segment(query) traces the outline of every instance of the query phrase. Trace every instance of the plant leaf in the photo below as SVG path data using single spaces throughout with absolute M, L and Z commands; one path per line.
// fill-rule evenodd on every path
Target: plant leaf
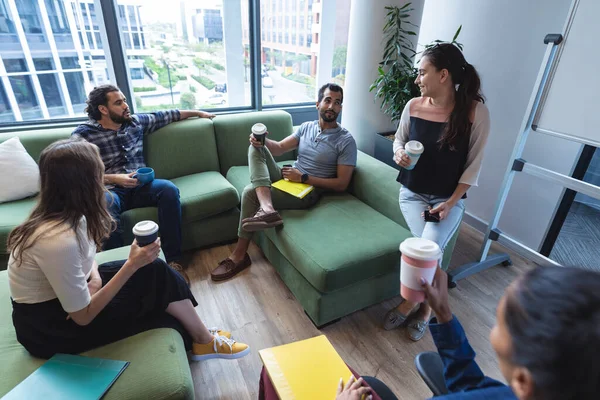
M 462 28 L 462 25 L 460 25 L 457 30 L 452 40 L 453 43 L 456 40 L 460 33 Z

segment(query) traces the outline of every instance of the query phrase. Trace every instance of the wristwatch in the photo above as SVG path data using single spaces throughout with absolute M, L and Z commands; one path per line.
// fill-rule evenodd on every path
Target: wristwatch
M 305 174 L 302 174 L 301 178 L 301 182 L 304 183 L 308 180 L 309 176 L 307 173 L 303 173 Z

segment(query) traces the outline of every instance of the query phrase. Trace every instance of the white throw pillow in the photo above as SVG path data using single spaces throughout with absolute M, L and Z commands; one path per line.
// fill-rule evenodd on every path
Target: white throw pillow
M 40 176 L 38 166 L 34 160 L 27 152 L 17 136 L 10 139 L 0 144 L 0 203 L 22 199 L 34 195 L 39 192 L 39 186 Z

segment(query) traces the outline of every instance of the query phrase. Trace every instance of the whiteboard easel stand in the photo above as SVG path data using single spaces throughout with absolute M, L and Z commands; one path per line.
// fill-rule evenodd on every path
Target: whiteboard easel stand
M 548 34 L 543 41 L 547 46 L 541 66 L 514 149 L 511 156 L 512 163 L 507 168 L 493 214 L 485 233 L 485 239 L 479 254 L 479 261 L 466 264 L 454 269 L 449 275 L 448 283 L 449 287 L 455 287 L 457 281 L 464 278 L 499 264 L 506 266 L 512 265 L 509 255 L 505 253 L 501 253 L 488 256 L 489 251 L 492 241 L 497 241 L 501 236 L 509 238 L 499 230 L 497 226 L 516 172 L 523 172 L 551 182 L 559 184 L 566 188 L 600 199 L 600 187 L 585 182 L 530 163 L 521 158 L 529 133 L 533 131 L 569 140 L 596 147 L 600 147 L 600 142 L 571 136 L 567 134 L 539 128 L 537 124 L 548 88 L 548 82 L 556 68 L 558 50 L 563 38 L 563 34 Z M 578 1 L 574 0 L 570 13 L 570 22 L 574 17 Z M 549 263 L 558 264 L 548 258 Z

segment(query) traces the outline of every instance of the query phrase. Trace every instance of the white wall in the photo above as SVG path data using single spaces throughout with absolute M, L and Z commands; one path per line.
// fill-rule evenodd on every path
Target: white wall
M 353 0 L 351 6 L 348 45 L 346 74 L 343 110 L 341 124 L 351 132 L 355 139 L 360 150 L 372 155 L 374 147 L 374 138 L 376 133 L 396 130 L 389 117 L 380 111 L 380 102 L 374 100 L 374 93 L 369 92 L 369 87 L 377 77 L 377 70 L 383 54 L 382 28 L 385 24 L 386 5 L 401 7 L 409 1 L 403 0 L 373 1 L 369 0 Z M 419 24 L 425 0 L 413 0 L 411 5 L 415 10 L 411 12 L 410 22 Z M 410 29 L 418 33 L 418 28 Z
M 466 204 L 468 213 L 487 222 L 491 218 L 501 184 L 542 60 L 545 49 L 543 39 L 546 34 L 562 32 L 571 1 L 565 0 L 452 0 L 426 0 L 419 36 L 419 44 L 425 44 L 436 39 L 449 40 L 459 25 L 463 25 L 459 40 L 464 46 L 464 52 L 468 61 L 475 66 L 481 75 L 483 91 L 492 116 L 491 135 L 488 144 L 478 187 L 471 189 Z M 501 230 L 530 248 L 539 249 L 563 191 L 561 187 L 524 174 L 517 174 L 499 224 Z M 570 173 L 578 157 L 580 146 L 570 142 L 534 133 L 530 136 L 523 158 L 532 163 L 566 174 Z

